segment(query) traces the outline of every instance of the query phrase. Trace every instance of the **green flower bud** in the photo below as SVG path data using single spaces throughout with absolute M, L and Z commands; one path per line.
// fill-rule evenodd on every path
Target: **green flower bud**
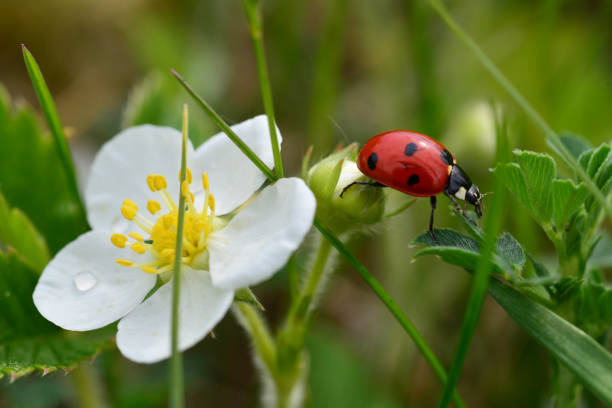
M 352 144 L 341 150 L 336 151 L 313 166 L 306 174 L 306 182 L 314 193 L 317 199 L 317 217 L 321 220 L 336 233 L 341 233 L 356 229 L 380 221 L 384 213 L 385 205 L 385 196 L 382 189 L 370 186 L 355 184 L 343 192 L 344 188 L 355 182 L 369 182 L 370 180 L 359 171 L 355 162 L 358 150 L 356 144 Z

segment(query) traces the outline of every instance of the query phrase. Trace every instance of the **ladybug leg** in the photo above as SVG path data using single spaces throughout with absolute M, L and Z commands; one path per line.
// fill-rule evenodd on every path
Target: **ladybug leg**
M 342 197 L 345 192 L 351 187 L 354 185 L 364 185 L 374 187 L 386 187 L 385 185 L 378 182 L 353 182 L 346 186 L 345 186 L 339 196 Z
M 440 243 L 435 234 L 433 230 L 434 216 L 434 212 L 436 208 L 437 201 L 436 196 L 431 196 L 430 198 L 430 202 L 432 210 L 431 212 L 429 226 L 429 233 L 435 243 L 439 245 Z
M 451 201 L 453 204 L 457 212 L 461 212 L 462 211 L 460 206 L 458 204 L 454 197 L 446 190 L 445 189 L 444 193 Z M 465 216 L 465 210 L 464 208 L 463 213 Z

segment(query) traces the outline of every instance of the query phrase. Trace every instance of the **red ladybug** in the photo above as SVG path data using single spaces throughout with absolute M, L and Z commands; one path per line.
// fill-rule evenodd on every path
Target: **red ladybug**
M 436 207 L 436 195 L 443 192 L 449 197 L 457 210 L 462 211 L 455 198 L 466 201 L 474 206 L 478 217 L 482 216 L 481 201 L 482 196 L 477 186 L 472 183 L 469 177 L 456 163 L 454 156 L 441 144 L 435 140 L 423 134 L 404 130 L 393 130 L 375 136 L 366 142 L 358 156 L 357 165 L 361 172 L 375 181 L 371 183 L 357 182 L 351 184 L 344 188 L 343 193 L 353 184 L 363 184 L 381 187 L 387 186 L 413 196 L 430 198 L 432 208 L 429 227 L 430 235 L 437 241 L 433 231 L 434 211 Z

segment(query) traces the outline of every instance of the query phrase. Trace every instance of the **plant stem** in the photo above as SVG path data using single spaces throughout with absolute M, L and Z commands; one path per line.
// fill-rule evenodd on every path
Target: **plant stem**
M 442 397 L 439 404 L 439 408 L 446 408 L 450 404 L 450 400 L 460 376 L 463 364 L 469 348 L 470 343 L 477 325 L 484 300 L 487 293 L 490 272 L 498 234 L 501 227 L 504 211 L 505 190 L 501 184 L 500 180 L 496 178 L 494 185 L 494 196 L 487 219 L 484 237 L 480 251 L 481 255 L 475 270 L 474 276 L 459 340 L 453 362 L 449 371 L 448 379 L 445 385 Z
M 274 181 L 278 179 L 277 175 L 269 169 L 266 165 L 240 138 L 220 116 L 217 112 L 212 109 L 204 99 L 200 97 L 186 81 L 173 69 L 171 69 L 171 73 L 176 77 L 179 82 L 193 98 L 200 107 L 209 117 L 252 162 L 272 181 Z
M 321 239 L 315 260 L 302 290 L 290 310 L 287 323 L 288 330 L 292 332 L 296 330 L 301 331 L 305 331 L 307 327 L 304 327 L 307 323 L 314 309 L 314 302 L 317 296 L 317 292 L 321 290 L 322 277 L 323 277 L 332 247 L 331 243 L 325 239 Z M 303 338 L 300 340 L 303 342 Z
M 276 125 L 273 100 L 264 49 L 263 38 L 263 27 L 260 3 L 256 0 L 243 0 L 243 4 L 249 25 L 251 38 L 253 43 L 256 60 L 259 81 L 261 89 L 264 108 L 267 116 L 276 174 L 279 178 L 285 177 L 283 167 L 276 130 Z
M 446 373 L 442 365 L 428 346 L 416 328 L 404 314 L 392 298 L 384 289 L 380 284 L 343 244 L 337 237 L 326 228 L 315 218 L 314 225 L 323 235 L 349 262 L 354 267 L 365 282 L 375 293 L 400 324 L 412 339 L 419 350 L 428 362 L 442 383 L 446 383 Z M 465 405 L 457 393 L 454 391 L 453 398 L 458 407 L 465 407 Z
M 322 3 L 323 23 L 323 28 L 318 40 L 319 44 L 314 68 L 313 81 L 311 88 L 311 92 L 308 123 L 308 130 L 309 144 L 314 146 L 318 153 L 327 152 L 333 148 L 334 142 L 331 131 L 332 127 L 329 118 L 336 112 L 338 83 L 340 78 L 341 66 L 344 44 L 344 35 L 348 0 L 332 0 Z
M 71 374 L 70 376 L 76 392 L 79 406 L 85 408 L 105 408 L 108 406 L 94 369 L 88 362 L 82 362 Z
M 171 345 L 171 366 L 170 389 L 170 405 L 174 408 L 179 408 L 184 406 L 184 391 L 182 365 L 182 359 L 181 354 L 178 349 L 179 335 L 179 317 L 181 266 L 181 260 L 184 224 L 185 208 L 185 198 L 181 187 L 179 196 L 177 229 L 174 264 L 172 295 L 172 308 Z M 182 140 L 181 163 L 180 180 L 181 186 L 186 179 L 187 165 L 186 166 L 187 155 L 188 109 L 185 103 L 183 113 Z
M 253 305 L 243 302 L 234 302 L 234 312 L 243 318 L 241 321 L 250 335 L 257 353 L 273 378 L 276 377 L 276 347 L 273 339 L 263 319 L 260 314 Z
M 462 29 L 450 14 L 444 5 L 441 0 L 428 0 L 430 5 L 438 14 L 450 29 L 458 38 L 476 57 L 483 66 L 494 78 L 511 96 L 525 112 L 543 131 L 548 138 L 549 143 L 566 162 L 570 168 L 576 172 L 579 178 L 583 180 L 586 186 L 600 204 L 606 213 L 607 217 L 612 221 L 612 206 L 606 199 L 603 194 L 568 150 L 556 133 L 506 77 L 466 31 Z

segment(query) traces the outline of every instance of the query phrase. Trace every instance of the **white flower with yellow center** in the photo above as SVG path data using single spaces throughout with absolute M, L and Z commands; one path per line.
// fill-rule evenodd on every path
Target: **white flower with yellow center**
M 224 134 L 215 135 L 195 150 L 189 142 L 187 153 L 189 168 L 184 185 L 179 187 L 181 134 L 174 129 L 147 125 L 127 129 L 105 144 L 94 161 L 85 194 L 89 222 L 93 230 L 82 235 L 62 249 L 46 267 L 34 291 L 34 303 L 44 317 L 65 329 L 83 331 L 103 327 L 119 319 L 117 345 L 123 354 L 134 361 L 150 363 L 170 357 L 171 291 L 176 234 L 179 188 L 183 190 L 187 203 L 183 236 L 179 333 L 179 348 L 183 350 L 197 343 L 221 320 L 231 305 L 236 290 L 256 284 L 268 278 L 283 266 L 301 242 L 312 224 L 316 205 L 314 196 L 302 180 L 295 178 L 281 179 L 254 195 L 266 178 Z M 266 116 L 259 116 L 231 127 L 266 165 L 272 166 L 273 160 Z M 156 284 L 162 285 L 143 301 Z

